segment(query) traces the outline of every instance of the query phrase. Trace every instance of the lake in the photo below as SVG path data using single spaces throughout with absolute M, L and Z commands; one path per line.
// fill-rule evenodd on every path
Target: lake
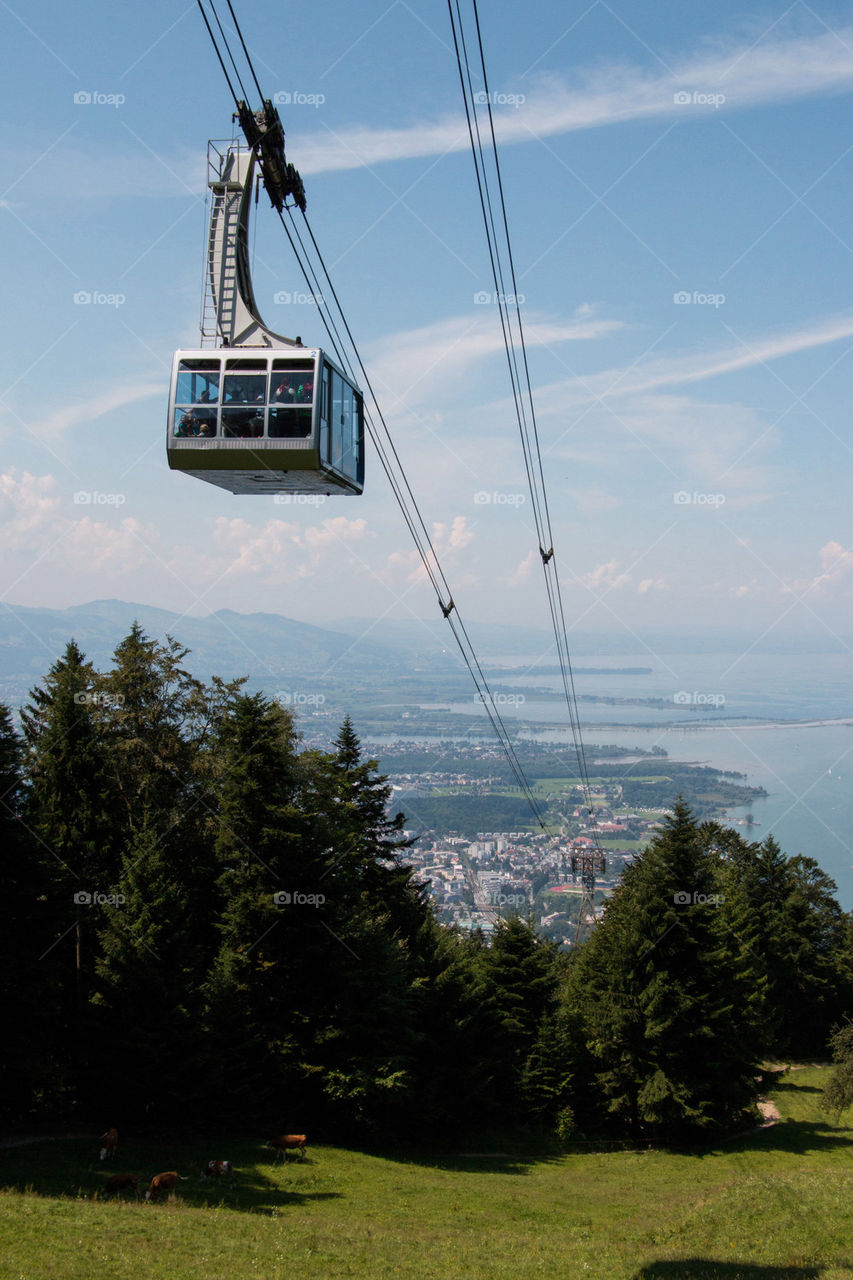
M 715 654 L 640 654 L 600 657 L 584 655 L 574 659 L 575 667 L 651 667 L 650 674 L 575 675 L 577 695 L 664 699 L 665 708 L 579 702 L 583 738 L 589 749 L 596 744 L 648 748 L 660 745 L 673 760 L 697 762 L 746 774 L 749 783 L 766 788 L 768 796 L 748 806 L 756 821 L 750 837 L 759 840 L 772 833 L 787 854 L 801 853 L 813 857 L 837 883 L 839 900 L 845 910 L 853 910 L 853 724 L 838 723 L 853 716 L 853 655 L 845 653 L 796 654 L 721 653 Z M 507 725 L 527 736 L 524 720 L 555 724 L 555 729 L 537 729 L 532 736 L 544 741 L 568 741 L 565 705 L 536 699 L 534 689 L 558 690 L 560 677 L 533 674 L 491 678 L 493 690 L 530 688 L 523 704 L 507 703 L 499 707 Z M 728 816 L 733 823 L 743 819 L 747 809 L 734 809 Z M 472 703 L 454 705 L 453 709 L 471 715 Z M 513 656 L 504 660 L 517 669 L 524 660 Z

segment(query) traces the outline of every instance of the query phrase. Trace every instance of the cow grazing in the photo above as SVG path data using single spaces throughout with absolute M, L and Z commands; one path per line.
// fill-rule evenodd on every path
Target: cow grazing
M 126 1173 L 112 1175 L 107 1182 L 103 1190 L 103 1196 L 112 1195 L 124 1190 L 132 1190 L 137 1201 L 139 1198 L 139 1185 L 140 1177 L 137 1175 Z
M 154 1175 L 145 1194 L 145 1202 L 150 1202 L 158 1193 L 166 1193 L 169 1200 L 173 1199 L 176 1185 L 179 1180 L 188 1180 L 187 1178 L 181 1177 L 175 1170 Z
M 102 1144 L 99 1157 L 102 1161 L 113 1156 L 117 1147 L 118 1139 L 118 1131 L 114 1128 L 109 1128 L 101 1137 Z
M 267 1148 L 274 1149 L 276 1153 L 275 1162 L 277 1163 L 280 1159 L 287 1160 L 287 1151 L 292 1150 L 300 1152 L 300 1159 L 304 1162 L 306 1151 L 306 1135 L 281 1135 L 270 1139 L 266 1144 Z
M 201 1173 L 200 1182 L 211 1180 L 227 1179 L 230 1188 L 234 1188 L 236 1180 L 231 1160 L 209 1160 Z

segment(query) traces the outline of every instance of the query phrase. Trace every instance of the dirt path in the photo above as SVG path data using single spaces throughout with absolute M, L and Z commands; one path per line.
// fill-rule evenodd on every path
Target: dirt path
M 762 1124 L 757 1128 L 762 1129 L 770 1127 L 780 1121 L 782 1117 L 777 1106 L 771 1101 L 763 1097 L 758 1099 L 757 1105 L 762 1117 Z

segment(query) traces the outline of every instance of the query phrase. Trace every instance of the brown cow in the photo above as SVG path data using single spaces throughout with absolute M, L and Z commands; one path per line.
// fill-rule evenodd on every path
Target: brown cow
M 139 1200 L 139 1186 L 140 1176 L 127 1173 L 117 1174 L 110 1177 L 103 1190 L 103 1195 L 106 1196 L 127 1189 L 132 1190 L 136 1199 Z
M 168 1193 L 168 1199 L 174 1199 L 175 1188 L 178 1180 L 189 1180 L 180 1176 L 175 1170 L 154 1175 L 145 1195 L 146 1202 L 150 1202 L 155 1195 L 162 1192 Z
M 100 1151 L 100 1161 L 113 1156 L 117 1146 L 118 1140 L 118 1131 L 114 1128 L 110 1128 L 100 1137 L 103 1145 Z
M 205 1182 L 211 1179 L 227 1179 L 230 1187 L 234 1188 L 236 1181 L 233 1166 L 231 1160 L 209 1160 L 201 1173 L 200 1181 Z
M 288 1150 L 295 1150 L 300 1152 L 300 1160 L 305 1161 L 307 1135 L 281 1135 L 270 1139 L 267 1143 L 267 1147 L 276 1151 L 276 1163 L 282 1158 L 286 1163 Z

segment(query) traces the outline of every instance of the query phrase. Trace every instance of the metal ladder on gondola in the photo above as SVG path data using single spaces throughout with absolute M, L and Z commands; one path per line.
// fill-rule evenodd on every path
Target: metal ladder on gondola
M 213 189 L 210 216 L 211 231 L 206 251 L 201 329 L 201 347 L 214 347 L 228 341 L 228 336 L 234 333 L 238 292 L 236 259 L 239 216 L 239 202 L 230 191 Z M 221 228 L 219 241 L 215 232 L 215 228 Z
M 259 315 L 252 287 L 248 251 L 248 226 L 255 158 L 253 151 L 230 142 L 219 143 L 211 141 L 208 150 L 208 184 L 211 194 L 209 229 L 205 257 L 205 270 L 201 322 L 201 347 L 239 347 L 244 346 L 290 348 L 302 345 L 298 341 L 276 334 L 265 326 Z

